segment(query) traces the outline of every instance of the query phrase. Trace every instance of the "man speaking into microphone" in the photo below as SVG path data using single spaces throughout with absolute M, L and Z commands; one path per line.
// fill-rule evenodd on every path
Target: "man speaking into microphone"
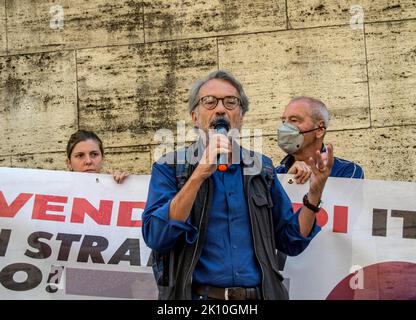
M 229 138 L 231 131 L 240 131 L 244 116 L 248 109 L 248 99 L 241 84 L 228 72 L 220 70 L 212 73 L 202 80 L 196 81 L 189 93 L 189 111 L 195 126 L 200 132 L 200 139 L 185 150 L 176 150 L 173 157 L 166 156 L 162 159 L 176 159 L 174 163 L 159 160 L 153 164 L 146 207 L 142 216 L 142 231 L 145 242 L 152 249 L 153 269 L 159 292 L 159 299 L 216 299 L 225 300 L 288 299 L 288 293 L 282 282 L 283 278 L 280 274 L 276 249 L 288 255 L 297 255 L 303 251 L 320 229 L 315 220 L 315 215 L 319 210 L 320 198 L 333 164 L 333 148 L 328 144 L 327 155 L 322 155 L 319 150 L 307 161 L 312 169 L 310 188 L 304 199 L 304 206 L 294 213 L 291 202 L 276 177 L 275 169 L 270 158 L 243 148 Z

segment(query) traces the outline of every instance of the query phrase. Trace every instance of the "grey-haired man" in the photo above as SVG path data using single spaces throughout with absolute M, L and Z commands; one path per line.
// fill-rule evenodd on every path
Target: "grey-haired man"
M 240 147 L 236 150 L 225 135 L 218 133 L 208 134 L 220 122 L 228 122 L 229 129 L 240 130 L 248 107 L 248 100 L 240 83 L 228 72 L 219 70 L 196 82 L 190 91 L 189 109 L 194 125 L 209 139 L 203 139 L 188 148 L 186 154 L 197 159 L 194 163 L 176 164 L 157 162 L 153 165 L 148 198 L 143 217 L 143 234 L 146 244 L 153 249 L 153 267 L 161 299 L 289 299 L 280 274 L 276 249 L 290 255 L 297 255 L 303 251 L 320 229 L 315 222 L 315 214 L 319 209 L 320 198 L 333 163 L 332 146 L 328 146 L 325 158 L 318 151 L 308 164 L 312 166 L 311 182 L 309 192 L 304 198 L 305 205 L 294 214 L 290 200 L 276 177 L 274 166 L 269 158 L 261 154 L 252 157 L 252 164 L 245 161 L 253 152 Z M 228 170 L 218 171 L 217 160 L 219 154 L 228 154 Z M 179 189 L 177 169 L 186 173 L 186 181 Z M 259 169 L 253 175 L 248 168 L 259 165 Z M 235 157 L 235 152 L 240 152 L 241 157 Z M 239 159 L 236 163 L 231 159 Z M 202 142 L 203 148 L 198 147 Z

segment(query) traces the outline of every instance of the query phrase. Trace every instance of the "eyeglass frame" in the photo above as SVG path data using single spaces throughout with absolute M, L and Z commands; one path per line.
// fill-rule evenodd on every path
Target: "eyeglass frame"
M 215 96 L 211 95 L 208 95 L 201 97 L 198 101 L 197 105 L 201 104 L 204 108 L 208 110 L 212 110 L 216 108 L 220 100 L 221 100 L 224 107 L 228 110 L 232 110 L 236 109 L 237 106 L 240 106 L 241 108 L 241 100 L 239 97 L 233 96 L 226 96 L 222 98 L 219 98 Z M 206 98 L 207 97 L 212 97 L 216 99 L 216 103 L 214 107 L 210 108 L 208 108 L 202 103 L 202 99 Z M 236 107 L 232 108 L 227 107 L 225 103 L 224 104 L 224 99 L 226 99 L 227 98 L 236 98 L 238 103 L 236 106 Z

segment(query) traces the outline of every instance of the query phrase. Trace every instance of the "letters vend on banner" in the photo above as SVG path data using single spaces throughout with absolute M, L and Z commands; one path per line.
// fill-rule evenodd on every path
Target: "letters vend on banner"
M 121 185 L 116 184 L 110 175 L 25 169 L 0 168 L 1 181 L 0 188 L 0 298 L 5 299 L 93 299 L 100 298 L 153 299 L 157 297 L 157 290 L 148 263 L 150 252 L 142 239 L 141 228 L 141 214 L 146 202 L 149 176 L 131 176 Z

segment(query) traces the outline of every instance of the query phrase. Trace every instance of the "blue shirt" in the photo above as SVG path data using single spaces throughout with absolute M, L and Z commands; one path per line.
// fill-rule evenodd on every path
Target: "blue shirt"
M 201 256 L 193 273 L 193 282 L 221 287 L 244 286 L 255 286 L 261 284 L 261 273 L 254 253 L 250 219 L 247 205 L 247 201 L 243 186 L 243 175 L 242 165 L 233 163 L 225 173 L 216 171 L 211 177 L 214 187 L 214 195 L 208 222 L 207 231 Z M 169 209 L 170 203 L 178 191 L 176 183 L 175 169 L 166 164 L 157 163 L 153 165 L 146 207 L 142 215 L 143 223 L 142 229 L 144 240 L 149 247 L 159 252 L 165 252 L 174 246 L 176 239 L 184 233 L 187 243 L 192 244 L 198 236 L 198 228 L 190 224 L 190 219 L 184 222 L 169 219 Z M 271 194 L 274 205 L 272 209 L 276 245 L 278 249 L 289 255 L 296 255 L 302 252 L 321 228 L 315 223 L 309 237 L 304 237 L 300 234 L 298 217 L 300 210 L 294 214 L 290 200 L 276 177 L 271 187 Z
M 364 172 L 362 168 L 357 164 L 353 162 L 336 157 L 334 157 L 334 163 L 329 177 L 355 178 L 358 179 L 364 179 Z M 283 174 L 287 173 L 295 161 L 294 155 L 288 155 L 282 160 L 280 165 L 276 167 L 276 172 L 279 174 Z M 322 145 L 321 153 L 326 151 L 325 145 Z
M 219 287 L 242 286 L 255 286 L 261 283 L 260 270 L 254 255 L 253 250 L 247 250 L 247 248 L 253 248 L 253 240 L 251 236 L 251 226 L 247 203 L 243 187 L 243 178 L 241 166 L 234 164 L 228 168 L 226 172 L 215 171 L 212 176 L 214 188 L 213 201 L 213 208 L 209 214 L 208 226 L 205 238 L 205 244 L 200 258 L 193 274 L 193 281 L 204 284 L 209 278 L 209 283 Z

